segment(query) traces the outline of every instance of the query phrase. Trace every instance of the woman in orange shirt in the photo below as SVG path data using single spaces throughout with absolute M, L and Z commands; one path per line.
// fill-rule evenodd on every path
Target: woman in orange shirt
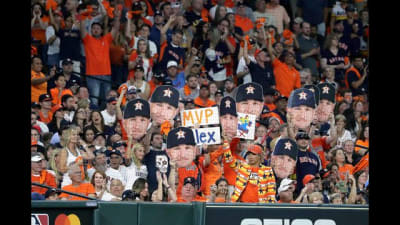
M 332 153 L 332 159 L 333 163 L 335 163 L 339 166 L 338 171 L 339 175 L 341 180 L 345 180 L 347 175 L 348 175 L 352 174 L 353 166 L 350 164 L 345 163 L 345 157 L 344 150 L 341 148 L 336 148 Z
M 357 140 L 355 146 L 356 144 L 354 151 L 355 149 L 355 152 L 362 156 L 363 155 L 369 150 L 369 127 L 368 123 L 364 125 L 361 131 L 359 139 Z
M 230 197 L 228 189 L 228 182 L 225 178 L 221 177 L 216 181 L 215 185 L 212 185 L 211 188 L 211 195 L 209 199 L 209 202 L 222 203 L 226 203 L 230 202 Z

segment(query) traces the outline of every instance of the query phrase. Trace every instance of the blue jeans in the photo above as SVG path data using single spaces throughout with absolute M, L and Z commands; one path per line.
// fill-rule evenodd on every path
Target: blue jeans
M 88 75 L 90 76 L 86 76 L 87 86 L 89 90 L 90 98 L 91 102 L 95 105 L 99 106 L 99 99 L 101 100 L 105 99 L 106 95 L 111 89 L 111 75 Z
M 57 53 L 58 54 L 48 55 L 47 62 L 47 64 L 50 68 L 54 66 L 54 65 L 57 66 L 59 65 L 59 54 Z

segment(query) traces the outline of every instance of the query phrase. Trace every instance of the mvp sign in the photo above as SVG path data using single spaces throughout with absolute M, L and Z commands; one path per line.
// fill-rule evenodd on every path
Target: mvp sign
M 185 110 L 181 112 L 181 116 L 182 126 L 185 127 L 192 127 L 196 125 L 196 124 L 201 125 L 208 125 L 219 124 L 219 116 L 218 107 L 210 107 L 206 108 L 202 108 L 190 110 Z

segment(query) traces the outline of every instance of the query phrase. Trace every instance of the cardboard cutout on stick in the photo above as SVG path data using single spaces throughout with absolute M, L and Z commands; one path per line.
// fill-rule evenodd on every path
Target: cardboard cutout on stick
M 150 116 L 153 122 L 158 126 L 162 124 L 163 122 L 171 120 L 176 116 L 179 111 L 178 107 L 179 99 L 179 93 L 174 87 L 167 85 L 163 85 L 157 87 L 154 91 L 151 97 L 150 104 Z
M 252 83 L 241 84 L 238 88 L 236 96 L 236 106 L 237 112 L 242 113 L 255 115 L 257 119 L 261 114 L 264 105 L 263 90 L 262 86 L 260 84 L 251 82 Z
M 192 129 L 184 127 L 180 127 L 172 130 L 168 133 L 167 142 L 167 149 L 166 151 L 171 160 L 175 161 L 178 168 L 182 167 L 186 167 L 190 165 L 195 158 L 196 154 L 196 144 Z
M 271 166 L 273 169 L 276 176 L 281 179 L 287 178 L 290 175 L 294 173 L 294 169 L 295 169 L 298 152 L 297 144 L 294 140 L 287 138 L 283 138 L 279 139 L 275 146 L 274 150 L 271 156 Z
M 315 116 L 315 112 L 316 104 L 315 100 L 314 93 L 308 89 L 301 88 L 292 91 L 289 98 L 288 103 L 287 112 L 291 119 L 290 119 L 289 123 L 293 123 L 294 127 L 302 129 L 308 129 Z
M 319 102 L 318 106 L 316 110 L 316 115 L 319 122 L 327 122 L 329 119 L 329 115 L 331 115 L 332 114 L 335 107 L 335 86 L 329 83 L 321 83 L 317 85 L 319 92 Z
M 237 116 L 236 108 L 236 104 L 235 100 L 231 97 L 229 96 L 225 96 L 227 97 L 222 98 L 219 108 L 220 114 L 220 121 L 222 130 L 225 135 L 231 139 L 236 136 L 237 132 L 238 119 Z
M 133 99 L 135 100 L 129 101 L 124 111 L 124 115 L 123 124 L 129 137 L 130 135 L 135 140 L 140 140 L 146 133 L 148 126 L 150 122 L 150 107 L 148 102 L 142 99 Z

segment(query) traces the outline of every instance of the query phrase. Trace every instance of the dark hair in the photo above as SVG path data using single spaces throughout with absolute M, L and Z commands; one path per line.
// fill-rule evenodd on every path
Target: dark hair
M 38 2 L 37 2 L 33 4 L 32 3 L 31 10 L 31 16 L 33 16 L 33 10 L 36 5 L 39 5 L 41 12 L 41 17 L 43 17 L 46 13 L 47 15 L 47 13 L 44 6 Z
M 218 187 L 219 183 L 220 183 L 224 181 L 228 184 L 229 184 L 226 178 L 222 177 L 218 179 L 218 181 L 217 179 L 215 183 Z
M 162 12 L 163 11 L 165 6 L 170 5 L 171 5 L 170 2 L 166 2 L 160 6 L 160 11 Z
M 154 132 L 151 134 L 151 137 L 150 141 L 153 141 L 154 136 L 159 135 L 163 136 L 158 132 Z
M 366 139 L 365 135 L 364 137 L 364 132 L 367 127 L 369 127 L 369 126 L 368 122 L 365 122 L 362 127 L 359 138 L 360 140 L 365 141 Z
M 92 29 L 94 25 L 96 25 L 100 26 L 103 31 L 104 28 L 103 24 L 102 24 L 98 22 L 93 22 L 91 26 Z
M 54 78 L 55 78 L 55 82 L 56 81 L 60 78 L 59 77 L 63 76 L 64 77 L 66 76 L 62 73 L 57 73 Z
M 42 61 L 41 57 L 40 57 L 36 55 L 35 55 L 31 57 L 31 64 L 33 64 L 34 59 L 37 58 L 41 60 Z
M 194 74 L 189 74 L 186 78 L 187 82 L 191 77 L 196 77 L 197 79 L 198 76 Z
M 150 30 L 151 30 L 151 26 L 147 24 L 142 24 L 139 28 L 140 31 L 143 27 L 148 27 L 149 29 Z
M 101 127 L 102 131 L 100 131 L 101 133 L 104 132 L 105 124 L 104 118 L 100 110 L 93 110 L 92 112 L 91 110 L 90 116 L 90 118 L 89 116 L 91 123 L 92 121 L 92 123 L 91 127 L 92 126 L 95 133 L 96 135 L 96 130 L 94 124 L 93 125 L 93 120 L 92 120 L 93 114 L 97 112 L 100 115 L 101 119 Z
M 86 143 L 87 141 L 86 137 L 86 133 L 88 130 L 92 130 L 95 135 L 95 131 L 91 126 L 87 126 L 85 127 L 84 127 L 83 131 L 82 138 Z
M 172 31 L 172 35 L 179 34 L 181 34 L 183 37 L 184 34 L 182 30 L 180 29 L 175 29 Z
M 68 94 L 66 94 L 62 96 L 61 101 L 62 103 L 66 102 L 69 98 L 73 98 L 73 96 Z
M 145 184 L 148 183 L 146 179 L 142 178 L 140 178 L 136 179 L 136 180 L 132 186 L 132 191 L 138 194 L 145 188 Z M 150 193 L 149 195 L 145 197 L 145 201 L 150 201 Z

